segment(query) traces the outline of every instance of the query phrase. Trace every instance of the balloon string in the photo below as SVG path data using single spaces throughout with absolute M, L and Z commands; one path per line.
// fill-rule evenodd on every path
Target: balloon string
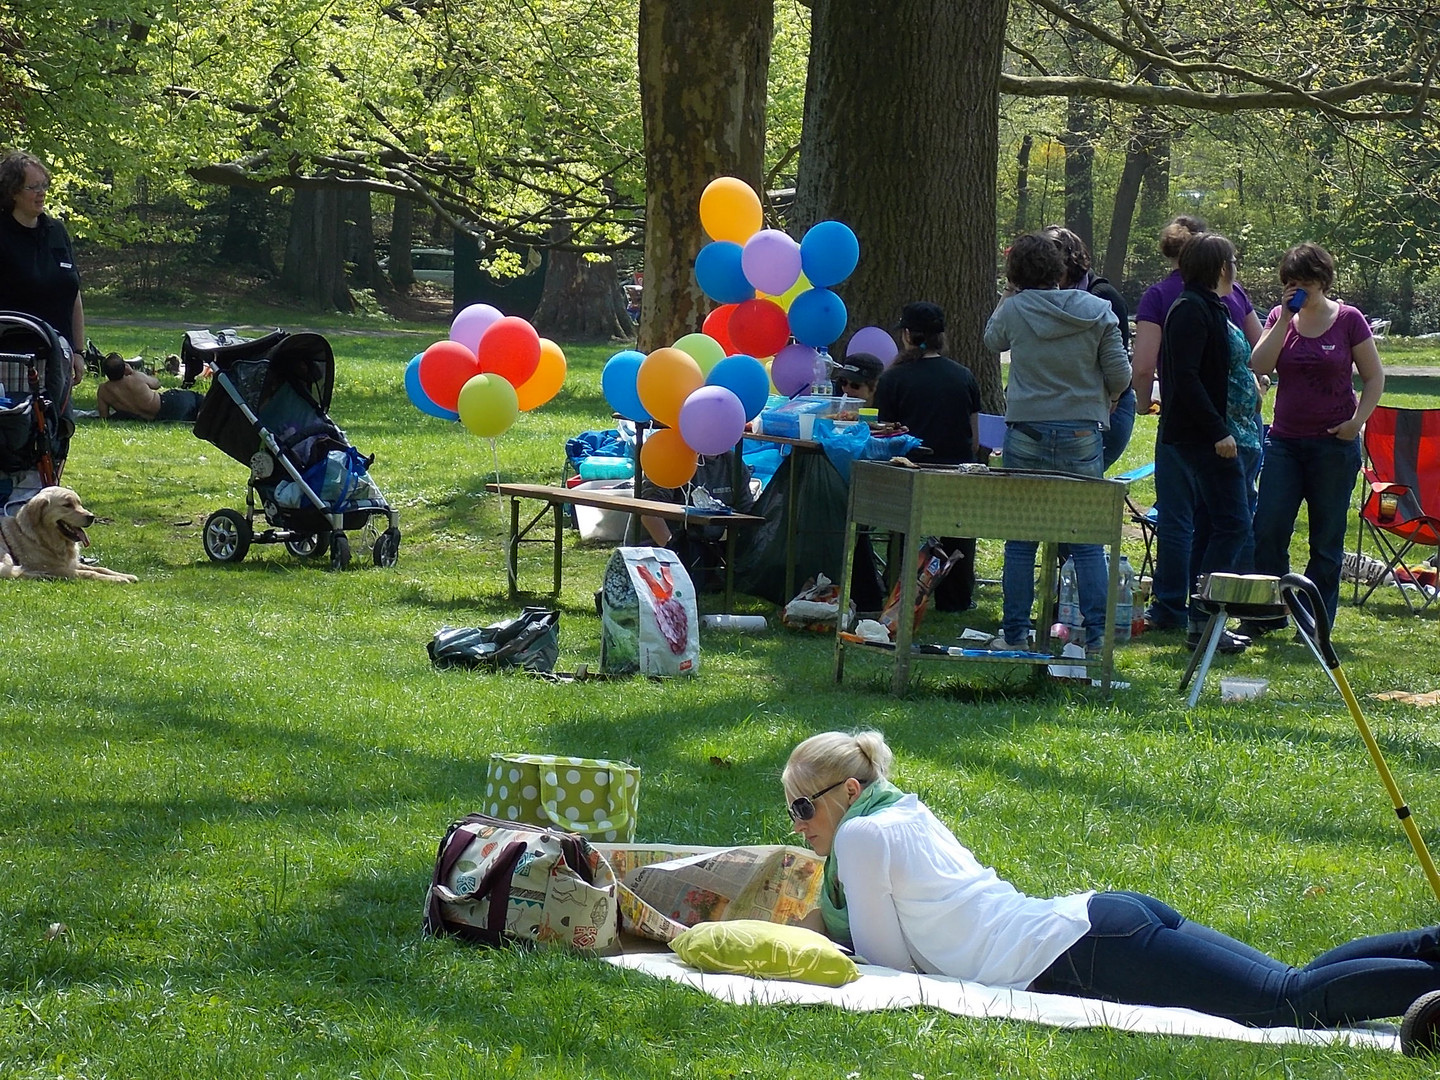
M 492 451 L 492 462 L 495 475 L 495 479 L 497 486 L 500 482 L 497 443 L 495 437 L 489 440 Z

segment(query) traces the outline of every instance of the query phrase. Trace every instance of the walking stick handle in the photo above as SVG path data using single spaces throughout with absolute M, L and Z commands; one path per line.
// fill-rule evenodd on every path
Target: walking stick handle
M 1312 581 L 1303 575 L 1290 572 L 1280 579 L 1281 593 L 1287 608 L 1301 632 L 1317 646 L 1327 667 L 1332 671 L 1339 667 L 1339 658 L 1331 643 L 1329 618 L 1318 589 Z

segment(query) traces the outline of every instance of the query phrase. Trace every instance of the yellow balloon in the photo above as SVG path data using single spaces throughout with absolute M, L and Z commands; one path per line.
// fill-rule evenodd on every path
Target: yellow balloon
M 519 411 L 528 412 L 548 402 L 556 395 L 563 384 L 567 371 L 567 364 L 562 350 L 553 340 L 540 337 L 540 361 L 535 373 L 524 383 L 516 388 Z
M 706 187 L 701 195 L 699 208 L 702 227 L 713 240 L 728 240 L 742 244 L 763 227 L 763 211 L 759 197 L 749 185 L 738 178 L 725 176 L 714 179 Z
M 459 392 L 457 407 L 460 421 L 471 433 L 484 438 L 495 438 L 507 431 L 519 414 L 517 391 L 506 379 L 497 374 L 479 374 L 468 380 Z
M 678 488 L 689 482 L 693 477 L 698 467 L 698 455 L 684 441 L 677 429 L 666 428 L 653 431 L 645 439 L 641 447 L 640 460 L 641 467 L 646 476 L 658 486 L 665 488 Z
M 649 354 L 640 364 L 636 378 L 636 389 L 640 402 L 651 417 L 670 428 L 678 428 L 680 407 L 692 392 L 704 385 L 705 376 L 700 367 L 689 354 L 672 347 L 658 349 Z
M 798 295 L 812 287 L 806 276 L 802 273 L 793 286 L 784 293 L 777 296 L 757 292 L 757 298 L 766 298 L 772 300 L 788 313 L 792 303 Z

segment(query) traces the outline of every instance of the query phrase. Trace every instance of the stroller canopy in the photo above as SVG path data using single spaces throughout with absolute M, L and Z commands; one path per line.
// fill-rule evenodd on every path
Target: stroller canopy
M 259 426 L 251 421 L 238 405 L 241 400 L 266 428 L 278 437 L 323 419 L 330 406 L 334 383 L 334 355 L 327 339 L 316 333 L 278 335 L 214 350 L 208 359 L 218 370 L 195 423 L 194 434 L 218 447 L 233 459 L 247 464 L 261 445 Z

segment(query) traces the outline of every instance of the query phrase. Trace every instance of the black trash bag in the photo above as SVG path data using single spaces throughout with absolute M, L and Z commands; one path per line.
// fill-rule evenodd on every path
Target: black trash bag
M 518 617 L 484 627 L 460 628 L 443 627 L 426 647 L 433 664 L 442 668 L 455 666 L 492 669 L 518 667 L 530 671 L 551 672 L 558 659 L 558 634 L 559 612 L 543 607 L 526 607 Z

